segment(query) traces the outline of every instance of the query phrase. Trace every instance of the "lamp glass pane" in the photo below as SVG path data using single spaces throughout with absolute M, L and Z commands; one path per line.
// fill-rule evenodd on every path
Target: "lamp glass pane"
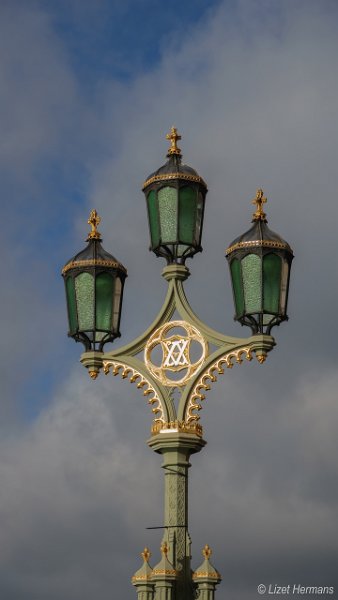
M 158 200 L 160 221 L 161 237 L 161 243 L 165 243 L 176 242 L 177 238 L 177 190 L 172 187 L 163 187 L 158 192 Z
M 119 323 L 120 311 L 120 303 L 121 299 L 122 285 L 121 281 L 119 277 L 116 277 L 115 282 L 115 291 L 113 301 L 113 318 L 112 325 L 114 333 L 118 332 Z
M 95 287 L 96 285 L 96 329 L 110 331 L 111 326 L 112 308 L 112 300 L 114 288 L 114 278 L 108 273 L 100 273 L 96 278 Z
M 153 247 L 157 247 L 160 242 L 160 233 L 158 217 L 157 205 L 156 198 L 156 194 L 154 190 L 151 190 L 147 197 L 149 222 L 151 239 L 151 243 Z
M 202 193 L 198 191 L 198 201 L 197 205 L 196 222 L 196 242 L 199 246 L 201 242 L 202 227 L 202 223 L 204 206 L 204 198 Z
M 239 260 L 235 258 L 232 261 L 230 266 L 232 282 L 234 295 L 236 315 L 238 317 L 244 314 L 244 299 L 242 282 L 241 271 L 241 265 Z
M 281 258 L 276 254 L 270 253 L 263 256 L 263 277 L 264 299 L 264 310 L 273 313 L 279 313 L 279 305 L 281 281 L 281 277 L 282 263 Z
M 262 284 L 261 263 L 261 259 L 258 255 L 250 254 L 245 256 L 241 262 L 243 277 L 244 294 L 245 304 L 245 313 L 254 313 L 262 311 Z
M 79 329 L 83 331 L 92 330 L 94 329 L 94 277 L 89 273 L 85 272 L 78 275 L 75 280 L 76 299 L 78 312 Z
M 71 334 L 75 333 L 77 329 L 77 321 L 76 300 L 75 295 L 74 282 L 72 277 L 68 277 L 66 281 L 66 292 L 68 309 L 69 323 L 69 328 Z
M 280 310 L 281 314 L 285 315 L 287 310 L 287 302 L 288 288 L 289 270 L 290 268 L 288 262 L 284 259 L 282 262 L 281 288 L 280 297 Z
M 196 191 L 189 187 L 185 186 L 179 190 L 179 241 L 189 244 L 195 244 L 196 215 Z

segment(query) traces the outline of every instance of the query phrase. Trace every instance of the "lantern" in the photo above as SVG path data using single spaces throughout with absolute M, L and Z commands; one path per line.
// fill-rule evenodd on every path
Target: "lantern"
M 96 230 L 101 220 L 96 211 L 92 210 L 88 221 L 92 229 L 87 238 L 88 245 L 85 249 L 76 255 L 63 267 L 62 274 L 64 278 L 68 311 L 69 329 L 68 335 L 77 341 L 84 344 L 86 351 L 102 351 L 104 344 L 111 342 L 121 335 L 119 331 L 124 282 L 127 275 L 127 271 L 120 262 L 102 248 L 101 234 Z
M 242 324 L 251 327 L 253 334 L 262 333 L 270 334 L 272 327 L 287 319 L 287 307 L 290 271 L 293 256 L 293 252 L 288 243 L 277 234 L 268 228 L 266 216 L 262 206 L 266 201 L 263 194 L 263 190 L 259 189 L 253 202 L 258 207 L 252 218 L 253 225 L 247 232 L 235 239 L 226 251 L 226 256 L 230 269 L 235 307 L 235 319 Z
M 158 256 L 164 256 L 169 264 L 176 263 L 184 264 L 187 257 L 191 257 L 196 253 L 202 251 L 201 242 L 205 199 L 207 191 L 206 184 L 194 169 L 182 163 L 181 151 L 177 146 L 177 141 L 182 138 L 177 132 L 177 128 L 171 127 L 171 133 L 166 136 L 172 143 L 167 155 L 168 160 L 165 164 L 147 178 L 143 186 L 143 190 L 146 197 L 151 244 L 150 249 Z

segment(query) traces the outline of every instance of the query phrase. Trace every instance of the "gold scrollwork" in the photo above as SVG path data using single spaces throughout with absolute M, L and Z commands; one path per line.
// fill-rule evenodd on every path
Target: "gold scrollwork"
M 122 363 L 111 361 L 103 361 L 103 368 L 104 372 L 107 376 L 111 369 L 114 376 L 120 375 L 124 379 L 128 378 L 131 383 L 135 383 L 137 388 L 142 390 L 144 396 L 148 396 L 152 395 L 148 400 L 149 405 L 154 405 L 152 411 L 156 416 L 154 423 L 158 423 L 160 424 L 164 423 L 164 412 L 162 402 L 154 388 L 148 380 L 141 374 L 137 370 Z
M 214 363 L 198 380 L 192 391 L 186 410 L 186 423 L 189 423 L 193 421 L 197 421 L 200 419 L 199 415 L 193 413 L 193 411 L 198 411 L 202 409 L 201 403 L 200 405 L 198 401 L 203 401 L 205 398 L 205 394 L 200 390 L 210 391 L 210 383 L 217 381 L 217 375 L 225 373 L 222 364 L 231 369 L 234 365 L 233 361 L 235 358 L 236 364 L 242 364 L 243 360 L 242 355 L 245 355 L 246 360 L 251 361 L 253 357 L 252 350 L 248 347 L 243 347 L 237 350 L 228 352 Z
M 144 356 L 144 361 L 147 368 L 154 377 L 164 385 L 170 387 L 176 387 L 185 385 L 201 367 L 205 360 L 208 350 L 208 345 L 199 331 L 194 326 L 187 322 L 178 320 L 166 323 L 157 329 L 149 339 L 145 347 Z M 192 363 L 190 355 L 191 345 L 193 341 L 197 342 L 201 347 L 201 354 L 199 358 L 196 362 Z M 159 366 L 153 364 L 151 357 L 153 350 L 160 345 L 162 352 L 162 360 Z M 185 330 L 187 335 L 178 335 L 177 333 L 171 336 L 167 337 L 170 330 L 179 328 Z M 175 379 L 168 377 L 167 372 L 178 373 L 184 371 L 184 375 L 180 378 Z

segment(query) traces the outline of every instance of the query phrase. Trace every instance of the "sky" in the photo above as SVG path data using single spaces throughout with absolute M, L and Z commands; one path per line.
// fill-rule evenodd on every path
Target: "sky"
M 194 0 L 163 2 L 152 0 L 1 0 L 0 5 L 0 180 L 3 221 L 1 238 L 3 283 L 0 290 L 2 322 L 0 435 L 0 597 L 9 600 L 86 600 L 137 597 L 129 579 L 141 565 L 140 553 L 147 544 L 153 553 L 152 565 L 159 560 L 160 532 L 145 528 L 162 524 L 163 480 L 159 457 L 147 447 L 152 417 L 144 397 L 125 381 L 102 375 L 93 383 L 79 361 L 82 348 L 67 337 L 67 321 L 61 267 L 84 246 L 90 209 L 99 210 L 104 247 L 128 268 L 121 326 L 121 345 L 139 335 L 152 321 L 163 301 L 167 285 L 161 276 L 163 261 L 150 253 L 146 209 L 141 187 L 146 177 L 165 162 L 167 133 L 172 124 L 179 128 L 184 160 L 199 172 L 208 185 L 202 252 L 189 261 L 191 276 L 185 287 L 193 309 L 207 324 L 226 334 L 246 337 L 251 333 L 234 322 L 231 286 L 224 251 L 231 241 L 249 228 L 256 188 L 264 188 L 269 226 L 287 240 L 294 250 L 287 322 L 272 331 L 278 344 L 262 367 L 255 361 L 227 370 L 209 392 L 200 415 L 207 447 L 192 459 L 190 474 L 190 528 L 194 569 L 202 562 L 201 550 L 207 542 L 213 549 L 212 562 L 224 577 L 216 597 L 237 600 L 256 600 L 258 584 L 333 586 L 338 594 L 337 555 L 338 481 L 337 477 L 338 379 L 337 358 L 338 226 L 337 2 L 333 0 Z

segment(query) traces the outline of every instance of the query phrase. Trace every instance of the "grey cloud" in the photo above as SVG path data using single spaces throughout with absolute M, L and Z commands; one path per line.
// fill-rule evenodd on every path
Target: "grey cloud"
M 250 225 L 250 201 L 259 185 L 267 192 L 269 224 L 292 244 L 296 253 L 290 297 L 290 322 L 275 330 L 278 345 L 265 365 L 245 364 L 227 372 L 208 395 L 201 416 L 209 446 L 191 461 L 191 527 L 194 567 L 199 561 L 199 548 L 208 542 L 214 549 L 214 564 L 225 576 L 218 597 L 257 598 L 256 586 L 262 582 L 336 585 L 337 545 L 334 526 L 337 518 L 337 489 L 335 471 L 337 412 L 337 360 L 335 315 L 337 294 L 336 235 L 337 212 L 336 191 L 337 88 L 336 73 L 337 38 L 334 25 L 337 14 L 335 3 L 285 2 L 275 15 L 270 3 L 241 3 L 235 20 L 226 3 L 182 42 L 173 38 L 159 68 L 129 84 L 101 83 L 99 133 L 106 158 L 83 153 L 91 177 L 82 217 L 77 216 L 75 226 L 79 240 L 86 225 L 87 210 L 94 203 L 103 218 L 104 245 L 128 267 L 122 331 L 124 341 L 140 333 L 157 313 L 166 289 L 160 275 L 162 263 L 148 252 L 148 235 L 144 201 L 140 188 L 145 176 L 164 161 L 166 143 L 162 136 L 173 123 L 182 129 L 184 159 L 202 174 L 209 186 L 202 254 L 190 262 L 192 275 L 186 286 L 194 308 L 209 324 L 236 336 L 249 333 L 232 322 L 232 300 L 223 248 Z M 0 588 L 4 597 L 15 600 L 64 597 L 70 600 L 111 597 L 112 589 L 127 599 L 136 597 L 128 579 L 139 566 L 138 554 L 146 542 L 152 547 L 155 562 L 161 534 L 144 531 L 145 526 L 160 524 L 162 499 L 161 460 L 144 446 L 151 418 L 143 397 L 115 378 L 99 379 L 94 386 L 76 366 L 54 397 L 53 402 L 27 430 L 2 442 L 0 455 L 3 544 Z M 58 357 L 59 367 L 69 373 L 69 357 Z M 266 13 L 262 24 L 262 4 Z

